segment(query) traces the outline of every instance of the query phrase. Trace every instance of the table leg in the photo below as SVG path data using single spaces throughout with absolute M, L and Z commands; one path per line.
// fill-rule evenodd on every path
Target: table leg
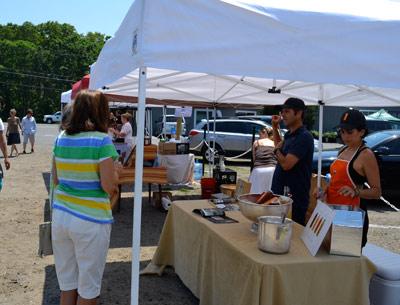
M 149 197 L 148 201 L 150 205 L 152 203 L 151 192 L 151 183 L 148 183 L 148 185 L 149 196 L 148 199 Z
M 118 186 L 119 192 L 118 197 L 117 212 L 120 212 L 121 196 L 122 189 L 122 185 L 120 183 Z

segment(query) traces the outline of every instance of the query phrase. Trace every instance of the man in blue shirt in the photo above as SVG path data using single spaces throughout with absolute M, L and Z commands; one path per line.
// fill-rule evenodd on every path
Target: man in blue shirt
M 292 219 L 300 224 L 305 225 L 305 217 L 309 202 L 309 194 L 312 168 L 313 150 L 314 152 L 313 138 L 311 134 L 303 125 L 303 121 L 306 107 L 303 101 L 297 98 L 288 98 L 282 106 L 281 116 L 273 116 L 272 121 L 274 134 L 275 152 L 278 163 L 275 170 L 272 183 L 272 191 L 277 194 L 283 194 L 285 186 L 289 188 L 293 200 L 292 213 Z M 289 131 L 284 136 L 283 142 L 279 132 L 279 124 L 282 119 Z

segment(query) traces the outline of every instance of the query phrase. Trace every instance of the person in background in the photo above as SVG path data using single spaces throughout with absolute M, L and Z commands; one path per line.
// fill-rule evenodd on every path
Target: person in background
M 64 126 L 65 130 L 60 133 L 54 144 L 53 170 L 52 174 L 54 187 L 54 192 L 52 222 L 52 240 L 56 271 L 61 292 L 60 305 L 81 304 L 96 305 L 101 289 L 101 283 L 108 250 L 113 219 L 109 199 L 117 190 L 116 179 L 116 173 L 113 162 L 118 156 L 111 139 L 107 134 L 109 109 L 106 97 L 100 92 L 83 90 L 78 93 L 72 107 L 71 115 Z
M 272 116 L 272 123 L 274 135 L 275 151 L 275 155 L 278 162 L 274 173 L 272 185 L 272 191 L 277 194 L 284 194 L 285 187 L 288 188 L 293 200 L 292 209 L 292 219 L 296 222 L 304 226 L 305 224 L 305 217 L 309 203 L 309 194 L 311 182 L 312 162 L 314 147 L 312 134 L 304 127 L 303 123 L 306 107 L 303 101 L 297 98 L 290 98 L 285 101 L 282 107 L 281 115 L 284 123 L 289 131 L 284 136 L 284 141 L 282 141 L 279 129 L 279 124 L 282 118 L 276 115 Z
M 121 119 L 122 123 L 121 132 L 116 129 L 111 129 L 115 136 L 124 139 L 124 143 L 128 146 L 127 147 L 125 151 L 121 153 L 122 160 L 125 160 L 126 155 L 127 157 L 127 153 L 128 151 L 129 153 L 133 146 L 132 129 L 132 127 L 130 123 L 132 116 L 130 113 L 125 113 L 121 115 Z
M 16 112 L 17 113 L 15 109 L 11 109 L 10 112 L 10 116 L 7 121 L 7 129 L 6 133 L 7 139 L 7 145 L 12 147 L 11 148 L 9 157 L 12 157 L 13 153 L 14 149 L 16 153 L 16 158 L 19 154 L 17 144 L 21 144 L 20 137 L 20 132 L 18 131 L 22 130 L 19 117 L 16 116 Z
M 37 129 L 35 118 L 33 117 L 33 113 L 32 109 L 28 109 L 27 111 L 27 115 L 22 119 L 22 123 L 23 143 L 23 154 L 26 154 L 26 146 L 28 142 L 28 138 L 31 145 L 31 153 L 33 153 L 34 152 L 35 136 Z
M 113 112 L 110 111 L 109 116 L 109 128 L 112 128 L 117 129 L 117 119 Z
M 264 127 L 259 132 L 259 139 L 254 142 L 252 151 L 254 163 L 249 179 L 249 182 L 251 182 L 251 188 L 250 193 L 255 193 L 259 194 L 271 190 L 272 179 L 277 161 L 274 152 L 273 132 L 272 128 Z
M 65 105 L 62 111 L 62 115 L 60 125 L 60 131 L 65 130 L 66 127 L 69 120 L 71 116 L 72 110 L 72 103 Z
M 363 139 L 367 134 L 366 120 L 364 115 L 360 112 L 356 110 L 347 110 L 341 117 L 339 128 L 339 132 L 342 140 L 345 146 L 339 151 L 337 159 L 330 165 L 330 173 L 331 177 L 329 185 L 323 194 L 323 198 L 328 204 L 343 205 L 350 205 L 353 207 L 358 207 L 365 211 L 362 246 L 366 245 L 369 222 L 367 208 L 367 203 L 369 199 L 379 199 L 381 195 L 380 174 L 378 164 L 375 155 L 365 144 Z M 365 182 L 369 184 L 369 189 L 364 187 Z
M 0 117 L 0 148 L 2 152 L 4 158 L 4 162 L 6 170 L 9 170 L 10 168 L 10 163 L 8 158 L 6 142 L 4 135 L 4 125 L 2 120 Z M 0 192 L 2 188 L 2 186 L 3 172 L 0 164 Z

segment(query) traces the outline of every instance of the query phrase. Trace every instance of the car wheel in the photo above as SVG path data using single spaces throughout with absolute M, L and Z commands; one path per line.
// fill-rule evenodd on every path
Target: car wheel
M 212 150 L 213 144 L 213 142 L 210 142 L 208 147 L 204 145 L 202 149 L 202 155 L 204 160 L 205 158 L 206 162 L 211 163 L 213 155 L 214 155 L 214 159 L 215 158 L 221 154 L 223 154 L 223 150 L 219 144 L 215 143 L 215 148 L 216 149 Z
M 49 119 L 46 119 L 46 123 L 50 124 L 54 123 L 53 122 L 51 118 L 47 118 Z

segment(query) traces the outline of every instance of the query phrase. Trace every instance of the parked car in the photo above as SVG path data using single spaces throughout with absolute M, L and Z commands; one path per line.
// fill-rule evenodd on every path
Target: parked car
M 253 127 L 255 131 L 256 137 L 257 139 L 259 130 L 265 127 L 271 127 L 271 126 L 261 121 L 238 119 L 216 119 L 216 130 L 214 138 L 213 125 L 213 121 L 210 121 L 209 126 L 210 131 L 207 136 L 207 140 L 212 148 L 215 141 L 215 148 L 218 154 L 223 154 L 226 156 L 236 156 L 245 152 L 252 147 L 252 143 Z M 211 151 L 203 145 L 199 146 L 204 137 L 204 130 L 207 130 L 207 120 L 202 120 L 196 127 L 189 132 L 189 137 L 190 149 L 195 153 L 205 156 L 207 160 L 211 160 Z M 250 152 L 242 158 L 251 158 Z
M 178 118 L 173 115 L 166 115 L 166 123 L 165 127 L 167 136 L 171 136 L 172 133 L 176 133 L 177 119 Z M 156 136 L 160 135 L 163 131 L 163 117 L 159 117 L 159 118 L 156 122 L 155 134 Z M 183 116 L 182 127 L 182 135 L 186 135 L 186 125 L 184 117 Z
M 49 115 L 44 115 L 43 120 L 43 122 L 50 124 L 57 122 L 61 122 L 61 119 L 62 115 L 61 111 L 57 111 L 56 113 Z
M 400 130 L 384 130 L 386 131 L 375 132 L 365 137 L 366 144 L 375 154 L 377 158 L 380 170 L 382 191 L 384 195 L 400 197 L 400 188 L 397 180 L 400 172 Z M 328 173 L 331 163 L 336 159 L 339 149 L 331 150 L 322 151 L 322 174 Z M 318 163 L 318 153 L 314 153 L 313 160 L 313 171 L 317 173 Z

